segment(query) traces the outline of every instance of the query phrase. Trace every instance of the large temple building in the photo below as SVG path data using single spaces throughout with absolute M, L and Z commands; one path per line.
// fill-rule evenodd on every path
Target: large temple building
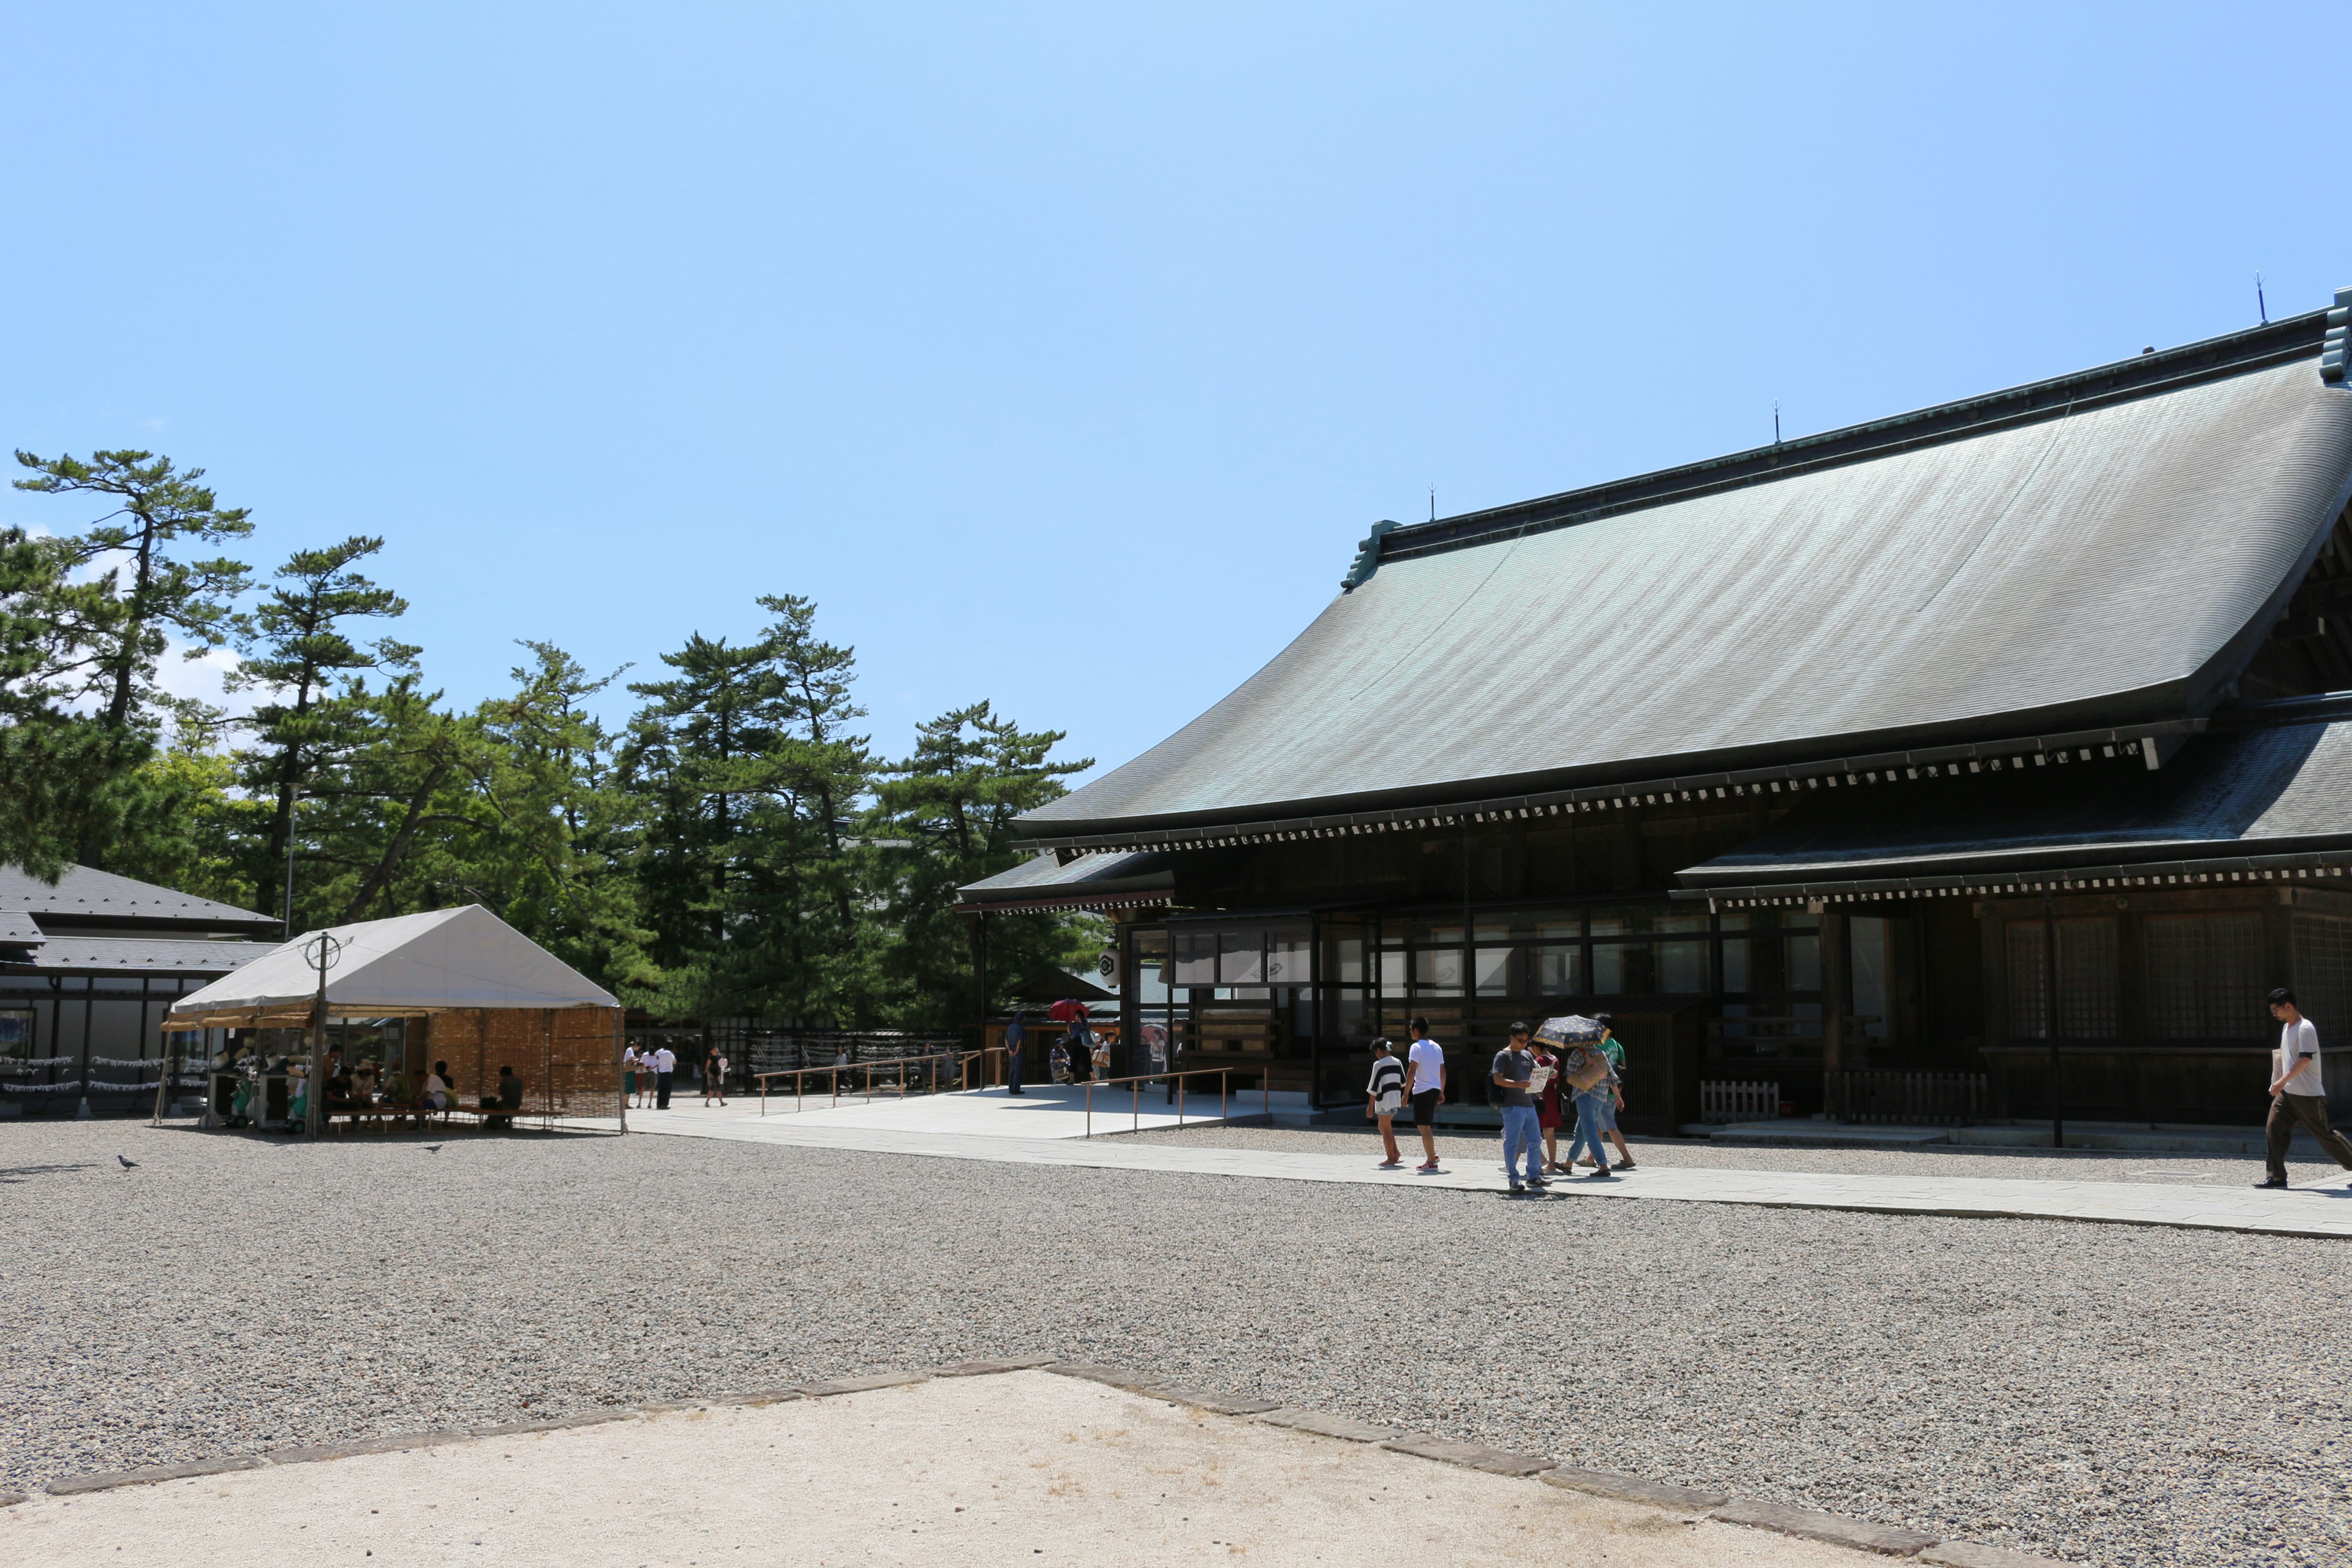
M 1480 1118 L 1486 1058 L 1512 1017 L 1608 1011 L 1631 1046 L 1627 1124 L 1658 1131 L 1739 1109 L 1845 1120 L 2082 1119 L 2150 1123 L 2253 1121 L 2266 1107 L 2267 989 L 2293 985 L 2326 1039 L 2352 1039 L 2352 430 L 2347 289 L 2329 310 L 1958 403 L 1493 510 L 1372 530 L 1328 608 L 1244 686 L 1143 755 L 1021 820 L 1037 858 L 963 891 L 971 913 L 1088 907 L 1117 918 L 1124 1069 L 1205 1066 L 1322 1106 L 1360 1102 L 1369 1041 L 1423 1015 L 1452 1054 L 1460 1116 Z

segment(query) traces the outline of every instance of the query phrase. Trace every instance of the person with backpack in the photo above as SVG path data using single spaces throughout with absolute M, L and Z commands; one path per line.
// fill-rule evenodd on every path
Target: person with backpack
M 1601 1096 L 1608 1091 L 1611 1069 L 1609 1058 L 1599 1045 L 1603 1029 L 1595 1021 L 1578 1016 L 1547 1021 L 1544 1035 L 1559 1048 L 1559 1066 L 1568 1089 L 1573 1092 L 1576 1121 L 1568 1158 L 1572 1165 L 1581 1147 L 1590 1144 L 1596 1178 L 1608 1179 L 1612 1176 L 1601 1141 L 1600 1107 Z
M 1614 1037 L 1609 1014 L 1596 1014 L 1593 1021 L 1601 1026 L 1601 1049 L 1609 1058 L 1611 1071 L 1601 1102 L 1598 1108 L 1602 1134 L 1614 1142 L 1620 1157 L 1616 1168 L 1622 1172 L 1634 1169 L 1635 1165 L 1618 1124 L 1618 1113 L 1623 1106 L 1622 1087 L 1625 1065 L 1623 1044 Z
M 1393 1130 L 1392 1119 L 1404 1102 L 1405 1067 L 1393 1056 L 1390 1041 L 1383 1037 L 1372 1041 L 1373 1063 L 1367 1087 L 1368 1096 L 1367 1118 L 1377 1123 L 1383 1143 L 1384 1158 L 1379 1169 L 1400 1169 L 1402 1157 Z

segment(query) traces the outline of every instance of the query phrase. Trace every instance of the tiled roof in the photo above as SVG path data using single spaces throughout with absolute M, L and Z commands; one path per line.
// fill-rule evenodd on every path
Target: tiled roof
M 109 872 L 79 866 L 68 867 L 57 886 L 47 885 L 15 865 L 0 865 L 0 909 L 22 911 L 38 920 L 131 925 L 146 921 L 169 921 L 184 929 L 193 925 L 225 931 L 276 932 L 278 922 L 271 917 Z
M 2320 378 L 2321 313 L 2269 329 L 2152 357 L 2166 377 L 2099 373 L 1964 405 L 1948 428 L 1926 414 L 1891 422 L 1874 446 L 1794 443 L 1724 476 L 1657 489 L 1629 482 L 1610 504 L 1454 529 L 1454 519 L 1387 532 L 1366 575 L 1234 693 L 1142 756 L 1020 819 L 1019 831 L 1045 844 L 1150 847 L 1170 835 L 1707 773 L 1789 762 L 2119 726 L 2179 724 L 2210 712 L 2263 641 L 2332 527 L 2352 485 L 2352 394 Z

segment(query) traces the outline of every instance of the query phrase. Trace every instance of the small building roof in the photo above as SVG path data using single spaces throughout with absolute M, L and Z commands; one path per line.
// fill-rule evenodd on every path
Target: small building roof
M 470 905 L 328 929 L 342 948 L 329 972 L 326 995 L 331 1013 L 348 1016 L 417 1016 L 455 1009 L 618 1007 L 617 999 L 482 907 Z M 303 933 L 235 973 L 174 1003 L 168 1026 L 181 1028 L 298 1019 L 308 1016 L 319 980 L 303 951 L 317 933 Z
M 1144 755 L 1020 819 L 1019 832 L 1047 844 L 1150 847 L 1167 834 L 1279 825 L 1840 755 L 2189 719 L 2210 711 L 2263 639 L 2352 493 L 2352 392 L 2325 384 L 2317 368 L 2326 311 L 1935 410 L 1485 514 L 1393 530 L 1369 541 L 1348 591 L 1234 693 Z
M 1008 870 L 959 889 L 958 910 L 966 912 L 1075 908 L 1105 908 L 1164 902 L 1173 890 L 1173 872 L 1170 858 L 1163 853 L 1141 852 L 1077 856 L 1065 864 L 1051 851 L 1034 856 Z
M 274 918 L 113 873 L 77 865 L 68 866 L 54 887 L 16 865 L 0 865 L 0 910 L 23 912 L 54 931 L 58 925 L 127 926 L 278 934 L 281 923 Z
M 21 957 L 8 959 L 0 968 L 16 973 L 124 973 L 226 974 L 277 949 L 277 944 L 228 940 L 210 940 L 164 934 L 131 937 L 88 936 L 68 933 L 49 937 Z
M 2342 866 L 2352 861 L 2352 721 L 2338 720 L 2210 735 L 2192 742 L 2159 772 L 2129 761 L 2105 764 L 2095 786 L 2084 775 L 2095 763 L 1962 775 L 1882 789 L 1812 794 L 1771 829 L 1727 854 L 1680 872 L 1684 891 L 1730 900 L 1849 894 L 1856 890 L 1925 891 L 2062 875 L 2208 879 Z

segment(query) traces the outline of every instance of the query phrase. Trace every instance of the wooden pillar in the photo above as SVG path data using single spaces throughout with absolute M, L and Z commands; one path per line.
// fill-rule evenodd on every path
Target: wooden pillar
M 625 1014 L 620 1006 L 613 1010 L 614 1086 L 618 1109 L 619 1131 L 626 1134 L 626 1121 L 627 1097 L 623 1091 L 625 1048 Z
M 1834 1120 L 1841 1109 L 1840 1075 L 1844 1069 L 1847 999 L 1847 967 L 1845 919 L 1834 903 L 1823 900 L 1819 929 L 1823 1040 L 1823 1113 Z

